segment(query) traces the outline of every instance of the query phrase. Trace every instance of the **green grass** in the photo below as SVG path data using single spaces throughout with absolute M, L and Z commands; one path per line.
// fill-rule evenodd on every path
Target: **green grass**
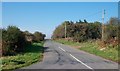
M 80 43 L 75 42 L 71 41 L 61 40 L 56 40 L 56 41 L 61 43 L 64 44 L 74 46 L 79 46 L 79 49 L 90 53 L 95 55 L 100 56 L 107 59 L 117 62 L 118 62 L 118 51 L 117 48 L 116 50 L 117 46 L 114 48 L 113 48 L 109 46 L 106 47 L 106 49 L 101 51 L 98 44 L 94 41 L 90 42 L 89 41 Z M 120 60 L 119 61 L 120 63 Z
M 99 47 L 98 44 L 94 43 L 96 42 L 89 43 L 91 42 L 86 42 L 83 44 L 80 43 L 81 48 L 78 49 L 83 50 L 90 53 L 97 55 L 102 57 L 113 61 L 118 62 L 118 50 L 116 48 L 112 48 L 106 47 L 106 49 L 104 50 L 99 50 L 101 49 L 97 47 Z
M 2 59 L 2 70 L 12 70 L 22 67 L 27 66 L 34 63 L 42 60 L 43 54 L 42 56 L 43 52 L 43 48 L 42 45 L 43 47 L 43 42 L 41 43 L 34 43 L 30 45 L 27 45 L 24 52 L 20 54 L 18 54 L 14 56 L 8 56 L 0 58 Z
M 60 42 L 60 43 L 69 45 L 74 46 L 79 46 L 79 43 L 76 42 L 63 40 L 59 39 L 60 40 L 56 40 L 54 41 Z

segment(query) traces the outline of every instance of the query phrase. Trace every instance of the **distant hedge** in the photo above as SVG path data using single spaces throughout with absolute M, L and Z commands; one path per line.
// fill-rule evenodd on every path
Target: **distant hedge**
M 80 19 L 80 21 L 75 23 L 71 21 L 66 21 L 64 22 L 55 29 L 52 36 L 53 39 L 64 38 L 65 38 L 65 23 L 66 25 L 67 29 L 66 27 L 67 31 L 66 29 L 67 39 L 68 39 L 78 42 L 87 41 L 85 40 L 92 39 L 100 39 L 101 37 L 101 23 L 99 22 L 89 23 L 85 20 L 83 23 Z
M 18 27 L 14 26 L 8 26 L 7 29 L 1 29 L 0 30 L 2 30 L 2 54 L 3 56 L 10 55 L 14 55 L 20 52 L 23 52 L 26 45 L 28 43 L 33 40 L 37 40 L 34 38 L 32 38 L 32 40 L 29 41 L 29 39 L 31 39 L 31 37 L 29 38 L 26 37 L 28 37 L 28 33 L 27 35 L 26 32 L 21 31 Z M 45 40 L 44 39 L 43 37 L 42 40 L 38 39 L 41 41 Z M 31 35 L 34 37 L 35 37 L 32 33 Z
M 67 39 L 70 40 L 74 41 L 79 42 L 85 41 L 91 39 L 101 39 L 102 35 L 101 32 L 102 34 L 102 23 L 98 22 L 97 21 L 92 23 L 93 22 L 87 22 L 86 20 L 82 21 L 80 20 L 76 22 L 75 23 L 71 21 L 65 21 L 60 25 L 57 27 L 56 28 L 53 33 L 52 38 L 53 39 L 58 39 L 65 38 L 65 23 L 67 28 L 66 27 L 66 31 Z M 105 25 L 104 23 L 105 29 L 104 37 L 105 41 L 109 41 L 111 39 L 115 39 L 117 38 L 118 40 L 118 35 L 119 35 L 118 31 L 120 31 L 119 27 L 120 27 L 118 24 L 119 21 L 120 23 L 120 20 L 118 18 L 112 17 Z

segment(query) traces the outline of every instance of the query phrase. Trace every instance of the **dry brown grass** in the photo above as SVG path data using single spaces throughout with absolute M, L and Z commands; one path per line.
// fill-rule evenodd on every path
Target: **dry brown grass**
M 110 39 L 105 41 L 97 40 L 97 42 L 100 48 L 104 48 L 108 46 L 108 45 L 112 45 L 110 46 L 113 47 L 113 48 L 118 45 L 118 40 L 114 39 Z

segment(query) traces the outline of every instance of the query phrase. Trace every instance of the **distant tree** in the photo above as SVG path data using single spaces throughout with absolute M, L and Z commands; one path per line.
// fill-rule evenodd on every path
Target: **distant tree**
M 86 19 L 84 19 L 84 23 L 88 23 Z
M 78 22 L 77 20 L 75 24 L 83 24 L 84 22 L 80 20 Z
M 106 30 L 105 35 L 107 36 L 106 39 L 114 38 L 118 36 L 118 33 L 119 29 L 118 31 L 119 24 L 118 26 L 119 20 L 118 18 L 111 18 L 107 24 L 106 25 Z
M 25 34 L 25 37 L 28 42 L 32 43 L 33 42 L 35 38 L 33 34 L 28 31 L 27 31 L 22 32 Z
M 65 25 L 66 25 L 67 29 L 66 27 L 67 32 L 66 33 L 69 34 L 68 31 L 69 33 L 68 29 L 70 28 L 68 26 L 72 25 L 73 22 L 66 21 L 65 20 L 62 24 L 57 27 L 56 28 L 53 33 L 52 37 L 53 39 L 58 38 L 65 38 Z M 68 36 L 68 35 L 67 34 L 67 36 Z
M 83 23 L 83 21 L 79 20 L 78 24 L 79 23 Z
M 34 34 L 35 39 L 33 40 L 40 42 L 38 41 L 43 41 L 45 37 L 45 34 L 43 34 L 40 32 L 36 31 Z
M 98 39 L 96 38 L 100 39 L 101 37 L 101 23 L 99 22 L 96 22 L 88 24 L 88 28 L 87 32 L 88 38 L 93 39 Z
M 75 24 L 76 28 L 75 26 L 74 37 L 75 42 L 76 41 L 79 42 L 87 40 L 86 39 L 86 33 L 85 33 L 87 29 L 86 26 L 87 28 L 87 24 Z M 76 40 L 76 39 L 77 39 L 78 40 Z
M 31 34 L 29 31 L 24 31 L 24 34 L 28 35 Z

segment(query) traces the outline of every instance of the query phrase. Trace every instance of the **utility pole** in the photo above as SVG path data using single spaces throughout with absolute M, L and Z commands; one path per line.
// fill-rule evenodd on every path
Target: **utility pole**
M 105 38 L 103 37 L 105 37 L 104 32 L 105 34 L 105 29 L 104 20 L 105 14 L 105 10 L 103 10 L 102 17 L 102 40 L 103 42 Z
M 66 22 L 65 24 L 65 40 L 66 38 Z

